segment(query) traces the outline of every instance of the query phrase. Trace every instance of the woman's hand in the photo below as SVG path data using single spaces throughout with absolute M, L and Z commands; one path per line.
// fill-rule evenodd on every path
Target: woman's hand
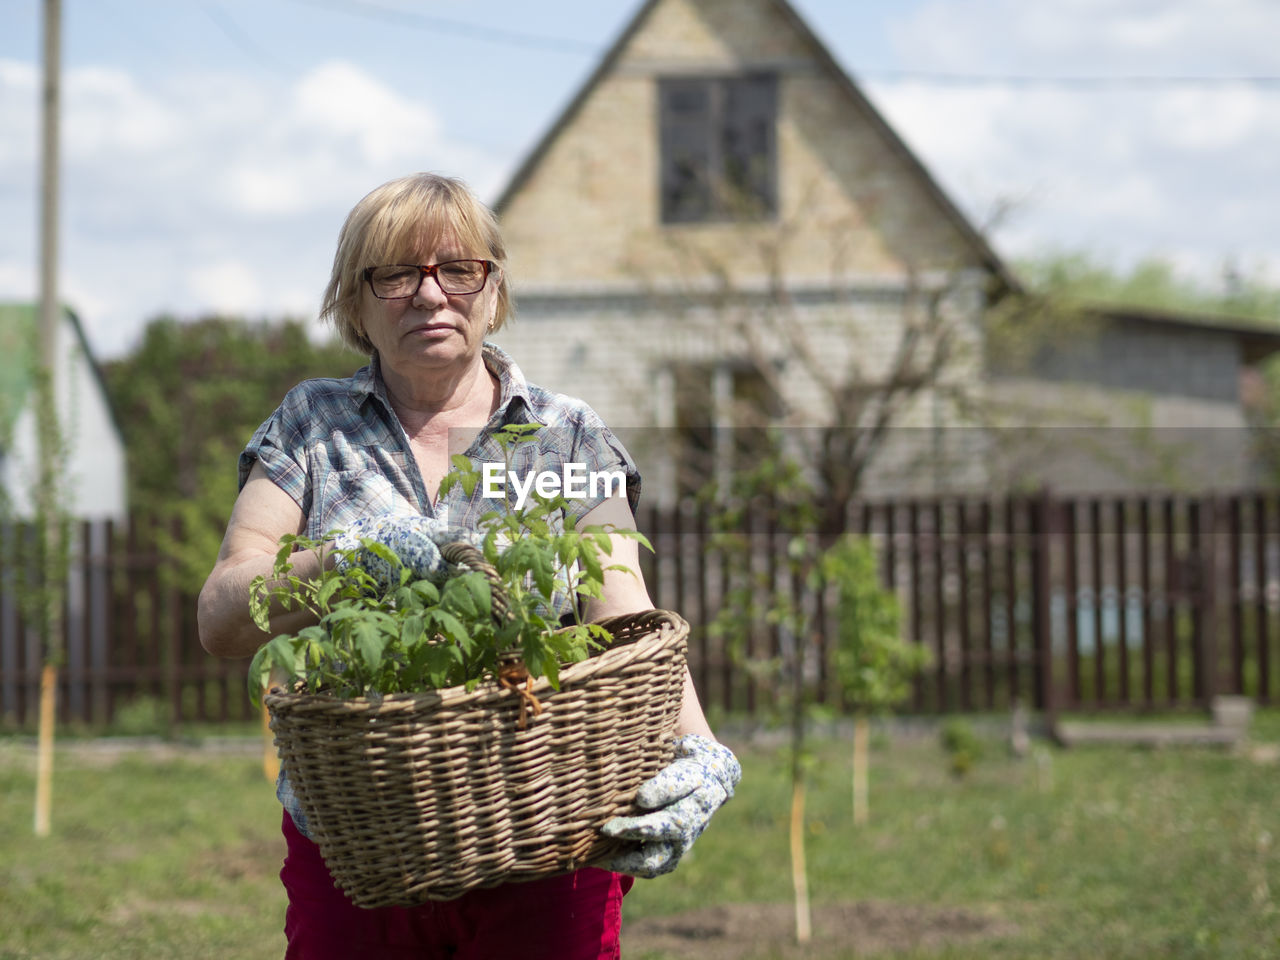
M 610 870 L 639 877 L 652 878 L 672 871 L 706 827 L 715 811 L 732 796 L 741 778 L 741 767 L 735 755 L 724 745 L 706 737 L 690 734 L 676 740 L 676 760 L 639 788 L 635 800 L 636 805 L 654 812 L 635 816 L 614 818 L 604 825 L 601 832 L 607 837 L 637 841 L 638 845 L 602 864 Z
M 438 548 L 450 542 L 463 541 L 479 548 L 483 540 L 475 532 L 457 527 L 417 514 L 386 514 L 359 518 L 334 540 L 334 548 L 351 552 L 355 563 L 373 577 L 384 591 L 397 583 L 399 577 L 390 563 L 363 545 L 361 541 L 371 541 L 387 548 L 407 568 L 414 579 L 427 579 L 439 584 L 448 579 L 449 567 Z M 336 561 L 340 567 L 347 562 L 340 553 Z

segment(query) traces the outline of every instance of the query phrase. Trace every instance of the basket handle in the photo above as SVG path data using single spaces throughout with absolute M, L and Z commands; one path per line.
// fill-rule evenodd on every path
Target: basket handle
M 449 564 L 449 576 L 452 577 L 468 570 L 479 571 L 490 584 L 492 599 L 492 615 L 496 624 L 501 624 L 511 617 L 510 602 L 497 571 L 485 558 L 481 551 L 465 541 L 454 541 L 440 546 L 441 557 Z
M 681 618 L 670 611 L 655 608 L 648 610 L 605 617 L 593 622 L 607 629 L 613 638 L 612 647 L 621 646 L 649 633 L 659 631 L 680 629 L 683 623 Z

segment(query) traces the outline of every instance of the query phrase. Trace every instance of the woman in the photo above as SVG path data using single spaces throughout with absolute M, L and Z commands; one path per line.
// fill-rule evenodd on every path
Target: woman
M 371 363 L 346 380 L 308 380 L 294 389 L 251 439 L 240 459 L 241 487 L 217 562 L 199 598 L 201 644 L 213 655 L 249 657 L 265 639 L 248 616 L 249 586 L 257 575 L 270 573 L 280 537 L 290 532 L 316 538 L 374 516 L 379 530 L 425 518 L 452 526 L 470 527 L 494 502 L 465 494 L 457 484 L 443 497 L 437 493 L 454 454 L 467 454 L 475 463 L 503 460 L 492 433 L 508 422 L 540 422 L 538 467 L 558 469 L 556 461 L 584 464 L 587 471 L 622 470 L 627 476 L 627 493 L 571 501 L 581 522 L 633 529 L 639 474 L 623 446 L 585 404 L 526 383 L 513 361 L 483 337 L 502 326 L 511 310 L 503 244 L 494 215 L 459 181 L 421 173 L 382 185 L 356 204 L 342 228 L 322 311 L 348 345 L 369 355 Z M 364 910 L 353 906 L 332 883 L 283 772 L 279 788 L 288 853 L 281 876 L 290 899 L 285 925 L 289 958 L 416 957 L 612 958 L 619 954 L 621 899 L 635 876 L 654 876 L 672 870 L 717 807 L 731 795 L 741 772 L 730 750 L 715 742 L 686 673 L 676 762 L 640 789 L 636 804 L 653 812 L 609 822 L 606 834 L 636 841 L 634 848 L 604 868 L 470 893 L 458 900 L 411 909 Z M 634 539 L 614 536 L 612 560 L 631 571 L 607 571 L 602 596 L 587 605 L 588 619 L 651 609 Z M 271 635 L 306 626 L 306 612 L 275 612 Z M 319 573 L 319 557 L 307 552 L 293 557 L 295 572 L 304 577 Z

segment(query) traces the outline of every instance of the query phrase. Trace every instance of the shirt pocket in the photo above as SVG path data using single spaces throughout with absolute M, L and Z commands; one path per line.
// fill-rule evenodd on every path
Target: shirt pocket
M 309 525 L 312 537 L 318 537 L 334 529 L 344 529 L 360 517 L 387 514 L 414 515 L 418 512 L 412 505 L 396 492 L 389 479 L 371 468 L 345 471 L 334 471 L 328 474 L 321 488 Z

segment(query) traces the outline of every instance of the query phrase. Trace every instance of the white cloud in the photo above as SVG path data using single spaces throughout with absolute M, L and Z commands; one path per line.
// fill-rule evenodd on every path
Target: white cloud
M 0 138 L 0 183 L 7 183 L 14 172 L 23 169 L 33 169 L 36 162 L 39 137 L 37 118 L 34 108 L 38 89 L 36 68 L 30 64 L 0 59 L 0 130 L 6 131 Z
M 893 47 L 905 65 L 917 68 L 997 73 L 1016 71 L 1042 75 L 1056 72 L 1138 74 L 1179 72 L 1264 73 L 1274 69 L 1274 39 L 1280 32 L 1280 6 L 1269 0 L 1053 0 L 1031 3 L 1022 0 L 928 0 L 892 27 Z
M 152 156 L 175 148 L 187 132 L 180 104 L 166 102 L 162 94 L 142 89 L 130 75 L 117 69 L 87 67 L 68 71 L 64 92 L 65 116 L 62 128 L 62 140 L 65 162 L 71 165 L 95 162 L 106 156 L 121 158 Z
M 29 299 L 35 296 L 34 288 L 35 280 L 35 273 L 34 266 L 28 263 L 0 262 L 0 291 L 10 291 L 7 296 L 16 299 Z
M 1235 86 L 1198 90 L 1177 90 L 1160 97 L 1154 107 L 1152 119 L 1153 133 L 1172 148 L 1190 151 L 1208 151 L 1248 147 L 1250 138 L 1264 129 L 1266 123 L 1275 121 L 1277 96 L 1265 97 L 1252 87 Z
M 193 266 L 188 271 L 186 282 L 195 297 L 208 304 L 216 311 L 231 314 L 256 312 L 262 302 L 262 289 L 256 272 L 248 262 L 240 260 L 225 260 L 218 262 Z
M 1229 257 L 1274 263 L 1278 234 L 1272 215 L 1280 200 L 1270 158 L 1280 155 L 1280 88 L 1242 83 L 1083 87 L 1009 83 L 947 86 L 900 81 L 869 84 L 875 102 L 961 206 L 978 222 L 1004 199 L 1024 204 L 992 239 L 1005 255 L 1018 258 L 1054 249 L 1082 248 L 1125 264 L 1146 256 L 1166 256 L 1210 276 Z M 1043 3 L 975 0 L 965 4 L 927 2 L 893 28 L 894 43 L 905 69 L 969 74 L 1050 76 L 1116 75 L 1233 76 L 1275 73 L 1273 36 L 1280 35 L 1280 5 L 1266 0 L 1229 0 L 1211 5 L 1189 0 L 1059 0 Z
M 81 311 L 95 349 L 104 357 L 119 354 L 132 344 L 147 318 L 165 311 L 187 316 L 215 311 L 259 315 L 314 315 L 342 219 L 357 199 L 380 182 L 423 168 L 465 175 L 481 190 L 492 183 L 504 162 L 452 141 L 428 102 L 391 90 L 352 63 L 332 62 L 317 66 L 290 83 L 251 79 L 242 74 L 193 72 L 171 76 L 162 87 L 149 87 L 126 70 L 76 66 L 65 71 L 61 283 L 64 297 Z M 30 222 L 28 234 L 6 229 L 0 237 L 0 297 L 31 297 L 34 283 L 37 140 L 35 67 L 0 60 L 0 130 L 0 223 Z
M 295 98 L 299 122 L 313 129 L 340 136 L 353 137 L 368 160 L 377 163 L 420 155 L 423 147 L 439 137 L 439 122 L 429 106 L 406 98 L 379 84 L 351 65 L 339 62 L 322 65 L 310 73 L 297 88 Z

